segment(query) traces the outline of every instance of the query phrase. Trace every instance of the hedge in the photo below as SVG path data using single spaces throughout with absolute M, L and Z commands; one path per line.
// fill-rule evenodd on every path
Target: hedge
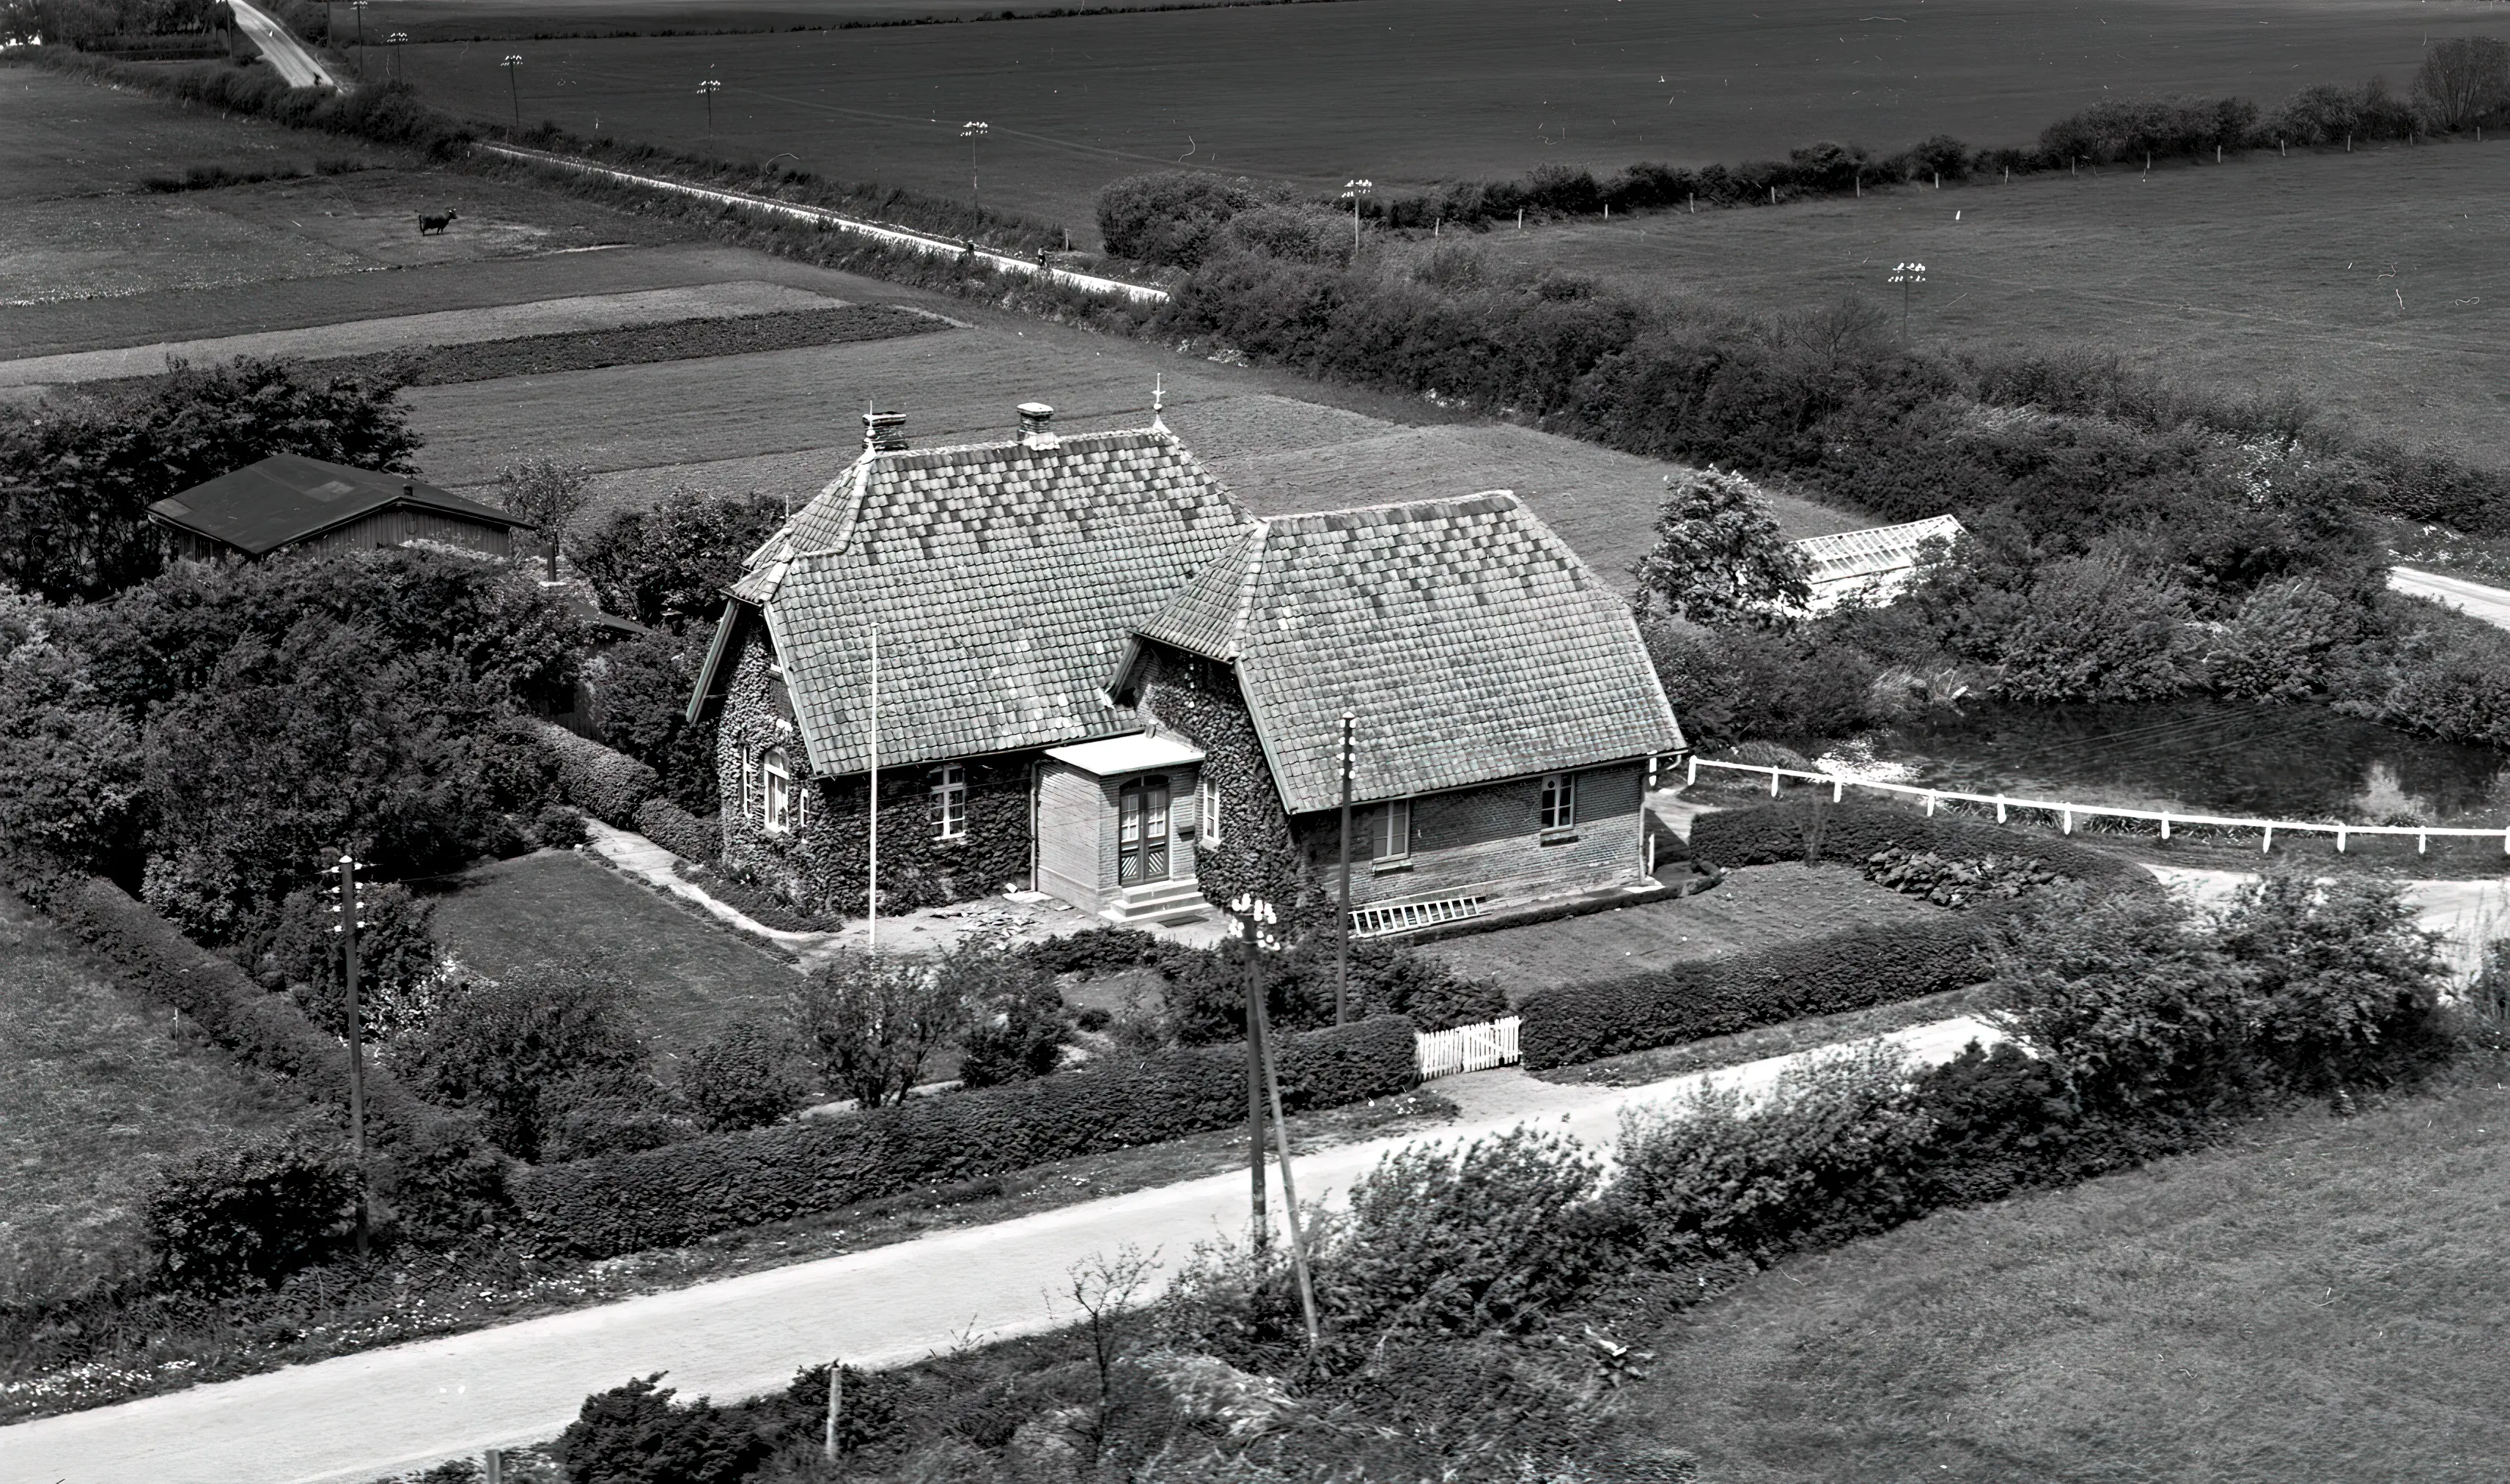
M 1006 1086 L 928 1097 L 846 1117 L 704 1137 L 654 1150 L 523 1171 L 513 1182 L 513 1197 L 530 1228 L 554 1248 L 593 1258 L 683 1243 L 711 1234 L 790 1218 L 903 1192 L 1225 1127 L 1245 1115 L 1245 1062 L 1242 1047 L 1227 1046 L 1160 1052 Z M 1354 1025 L 1279 1038 L 1281 1095 L 1287 1111 L 1330 1107 L 1407 1091 L 1416 1082 L 1415 1033 L 1408 1019 L 1383 1015 Z
M 1882 804 L 1790 802 L 1703 814 L 1692 820 L 1690 843 L 1694 856 L 1723 868 L 1806 859 L 1806 827 L 1818 819 L 1823 858 L 1852 864 L 1891 846 L 1954 857 L 2021 856 L 2088 885 L 2121 887 L 2151 884 L 2152 878 L 2131 860 L 2059 837 L 2007 829 L 1991 823 L 1946 815 L 1929 816 Z
M 659 777 L 653 769 L 621 752 L 546 721 L 537 725 L 542 740 L 557 760 L 561 797 L 601 821 L 623 829 L 636 828 L 640 808 L 659 788 Z
M 699 862 L 712 861 L 720 853 L 720 819 L 701 819 L 665 798 L 649 798 L 634 811 L 633 821 L 637 832 L 683 858 Z
M 1909 923 L 1857 927 L 1836 934 L 1701 962 L 1685 963 L 1606 981 L 1538 990 L 1519 1004 L 1522 1059 L 1527 1070 L 1552 1068 L 1633 1050 L 1684 1043 L 1790 1020 L 1874 1007 L 1962 987 L 1985 978 L 1993 914 L 1946 914 Z

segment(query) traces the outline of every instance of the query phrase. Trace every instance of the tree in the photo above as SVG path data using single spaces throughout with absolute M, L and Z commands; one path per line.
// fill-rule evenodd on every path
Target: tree
M 137 732 L 95 694 L 85 656 L 54 641 L 54 613 L 37 600 L 0 587 L 0 839 L 73 868 L 94 869 L 125 842 L 140 793 Z
M 2397 883 L 2349 877 L 2323 880 L 2287 870 L 2241 885 L 2220 922 L 2223 948 L 2246 972 L 2257 1044 L 2298 1089 L 2314 1092 L 2380 1079 L 2401 1062 L 2428 1051 L 2435 1034 L 2433 1015 L 2443 975 L 2438 934 L 2422 930 Z
M 1095 206 L 1102 241 L 1109 252 L 1144 262 L 1190 268 L 1198 266 L 1230 219 L 1257 205 L 1257 194 L 1247 182 L 1199 171 L 1171 171 L 1122 177 L 1100 190 Z
M 2432 44 L 2415 77 L 2414 91 L 2441 127 L 2452 131 L 2474 125 L 2510 102 L 2510 45 L 2491 36 L 2454 37 Z
M 503 506 L 534 526 L 545 546 L 550 580 L 556 581 L 561 540 L 568 525 L 589 500 L 592 469 L 586 464 L 534 456 L 508 463 L 497 476 Z
M 1667 498 L 1656 521 L 1657 547 L 1633 568 L 1642 617 L 1660 602 L 1668 613 L 1699 624 L 1782 627 L 1801 617 L 1810 602 L 1810 566 L 1803 552 L 1783 536 L 1758 486 L 1745 476 L 1712 468 L 1666 477 Z
M 654 769 L 666 795 L 694 816 L 711 817 L 720 805 L 715 713 L 710 711 L 694 726 L 685 719 L 688 701 L 703 655 L 703 642 L 684 634 L 654 633 L 613 645 L 587 666 L 588 683 L 603 742 Z
M 160 534 L 144 517 L 148 504 L 283 451 L 371 470 L 409 473 L 409 456 L 419 444 L 392 381 L 318 373 L 297 362 L 242 358 L 210 370 L 178 365 L 127 394 L 0 408 L 0 579 L 57 599 L 100 597 L 154 576 L 165 564 Z
M 954 990 L 927 967 L 899 958 L 848 951 L 813 971 L 795 990 L 789 1008 L 806 1052 L 831 1088 L 853 1097 L 865 1109 L 902 1101 L 917 1082 L 929 1054 L 966 1022 L 967 1007 Z
M 622 509 L 567 545 L 569 557 L 592 587 L 603 610 L 678 632 L 694 622 L 710 622 L 721 609 L 723 590 L 739 576 L 745 560 L 784 519 L 780 502 L 766 495 L 716 496 L 683 485 L 664 495 L 650 510 Z
M 360 1016 L 362 1037 L 371 1046 L 427 1026 L 441 974 L 440 954 L 432 931 L 434 902 L 415 897 L 399 883 L 367 887 L 358 934 Z M 310 1019 L 328 1033 L 345 1038 L 347 1029 L 345 961 L 334 894 L 321 886 L 291 892 L 283 904 L 274 951 L 279 967 Z

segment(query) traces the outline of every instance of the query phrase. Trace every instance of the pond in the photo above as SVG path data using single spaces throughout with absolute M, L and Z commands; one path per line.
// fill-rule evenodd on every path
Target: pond
M 2035 706 L 1975 703 L 1911 719 L 1824 759 L 1841 770 L 1951 790 L 2008 794 L 2112 806 L 2294 819 L 2343 819 L 2349 822 L 2450 822 L 2476 815 L 2498 815 L 2510 801 L 2509 756 L 2489 747 L 2436 742 L 2314 705 L 2279 705 L 2185 700 L 2154 704 Z

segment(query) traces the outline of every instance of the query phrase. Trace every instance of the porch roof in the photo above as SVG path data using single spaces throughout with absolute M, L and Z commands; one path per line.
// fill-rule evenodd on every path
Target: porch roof
M 1046 756 L 1100 778 L 1196 764 L 1204 760 L 1204 752 L 1177 739 L 1148 734 L 1140 734 L 1047 749 Z

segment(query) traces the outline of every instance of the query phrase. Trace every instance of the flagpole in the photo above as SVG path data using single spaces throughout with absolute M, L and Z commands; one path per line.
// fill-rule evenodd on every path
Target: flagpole
M 877 913 L 879 747 L 879 657 L 877 621 L 870 625 L 869 742 L 869 818 L 867 887 L 866 952 L 876 952 Z

